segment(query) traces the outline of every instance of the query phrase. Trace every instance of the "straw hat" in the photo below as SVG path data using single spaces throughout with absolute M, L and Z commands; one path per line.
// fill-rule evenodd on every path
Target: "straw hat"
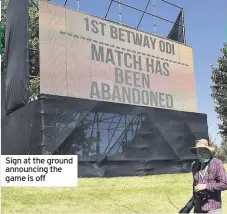
M 198 148 L 202 148 L 210 150 L 212 153 L 215 149 L 216 148 L 209 146 L 209 145 L 207 140 L 205 139 L 199 139 L 201 140 L 197 140 L 196 143 L 195 147 L 191 147 L 190 149 L 192 153 L 197 154 L 197 150 Z

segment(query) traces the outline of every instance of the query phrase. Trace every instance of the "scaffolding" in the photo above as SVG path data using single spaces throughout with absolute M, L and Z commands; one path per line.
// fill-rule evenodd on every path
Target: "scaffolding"
M 139 142 L 136 138 L 137 133 L 138 135 L 138 130 L 142 131 L 142 125 L 147 123 L 144 122 L 145 116 L 141 115 L 127 114 L 121 114 L 117 113 L 96 111 L 95 110 L 90 112 L 80 112 L 80 117 L 77 117 L 77 123 L 74 129 L 64 144 L 56 152 L 56 154 L 65 154 L 67 149 L 69 153 L 78 154 L 81 160 L 97 160 L 106 156 L 110 157 L 116 155 L 121 155 L 121 159 L 130 158 L 125 156 L 130 149 L 132 144 L 139 146 Z
M 138 23 L 136 28 L 140 30 L 140 25 L 144 18 L 144 14 L 151 16 L 153 19 L 153 33 L 158 36 L 157 29 L 157 24 L 156 20 L 159 19 L 168 23 L 182 27 L 182 31 L 184 39 L 184 44 L 186 44 L 185 34 L 184 15 L 184 11 L 183 7 L 181 7 L 168 1 L 164 0 L 145 0 L 147 1 L 145 9 L 141 9 L 132 5 L 124 3 L 122 0 L 107 0 L 105 1 L 110 1 L 105 13 L 104 19 L 107 19 L 110 10 L 113 5 L 116 4 L 118 5 L 118 10 L 119 22 L 120 24 L 124 24 L 122 19 L 123 15 L 123 7 L 130 8 L 131 10 L 135 10 L 141 13 L 141 16 Z M 156 12 L 156 2 L 158 1 L 163 2 L 163 3 L 176 8 L 180 10 L 182 15 L 182 20 L 183 24 L 179 24 L 174 21 L 176 20 L 170 20 L 161 16 L 158 16 Z M 83 0 L 72 0 L 77 2 L 77 10 L 80 11 L 80 4 L 83 3 Z M 69 5 L 70 0 L 62 0 L 62 5 L 66 7 Z M 152 12 L 148 12 L 148 8 L 151 3 L 152 7 Z M 37 9 L 38 9 L 38 7 L 34 0 L 31 0 L 32 4 L 34 4 Z M 50 2 L 54 2 L 54 0 L 50 0 Z M 109 19 L 107 20 L 114 21 L 110 19 Z

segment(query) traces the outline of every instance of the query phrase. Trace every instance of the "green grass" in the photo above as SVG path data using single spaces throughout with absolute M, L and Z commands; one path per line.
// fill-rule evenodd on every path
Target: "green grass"
M 168 197 L 175 206 L 181 209 L 190 198 L 192 193 L 191 189 L 192 179 L 191 173 L 187 174 L 161 175 L 142 177 L 105 178 L 83 178 L 79 179 L 79 188 L 2 188 L 2 213 L 135 213 L 139 212 L 144 213 L 177 213 L 177 209 L 169 202 Z M 223 194 L 223 213 L 227 213 L 227 190 Z

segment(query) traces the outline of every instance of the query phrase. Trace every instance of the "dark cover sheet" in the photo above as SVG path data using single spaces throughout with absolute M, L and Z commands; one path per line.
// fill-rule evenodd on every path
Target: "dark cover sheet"
M 190 164 L 196 157 L 190 153 L 189 148 L 194 145 L 196 139 L 204 138 L 208 139 L 207 116 L 204 114 L 135 106 L 123 104 L 117 104 L 54 96 L 42 95 L 39 99 L 5 117 L 2 124 L 2 154 L 77 154 L 79 157 L 79 176 L 113 176 L 144 175 L 166 173 L 173 173 L 184 172 L 190 170 Z

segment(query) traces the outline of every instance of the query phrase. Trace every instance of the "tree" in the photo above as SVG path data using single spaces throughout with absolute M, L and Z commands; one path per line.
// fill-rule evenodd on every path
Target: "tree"
M 3 0 L 2 0 L 1 7 L 2 12 L 1 10 L 2 18 L 1 16 L 2 28 L 1 35 L 2 41 L 2 45 L 1 43 L 2 47 L 1 60 L 1 73 L 2 73 L 5 66 L 5 35 L 6 19 L 6 13 L 8 2 L 9 1 Z
M 210 135 L 209 145 L 214 147 L 216 148 L 214 153 L 214 157 L 218 158 L 219 159 L 223 161 L 221 162 L 227 163 L 227 152 L 225 147 L 223 143 L 219 146 L 217 144 L 215 140 L 214 141 Z
M 223 141 L 221 145 L 221 150 L 222 156 L 225 156 L 227 161 L 227 44 L 224 44 L 224 48 L 220 50 L 222 51 L 223 56 L 219 57 L 217 61 L 217 66 L 212 66 L 212 75 L 211 77 L 213 84 L 211 87 L 212 92 L 211 95 L 214 101 L 215 109 L 219 118 L 221 122 L 219 125 L 220 133 L 223 138 Z
M 30 1 L 29 2 L 29 13 L 28 11 L 29 19 L 29 27 L 28 31 L 29 35 L 29 80 L 30 78 L 29 85 L 29 99 L 32 100 L 36 98 L 39 93 L 39 84 L 40 86 L 39 77 L 39 18 L 38 5 L 36 5 Z M 2 0 L 1 6 L 2 8 L 2 39 L 2 51 L 1 60 L 2 58 L 1 65 L 1 71 L 2 73 L 5 67 L 5 37 L 6 17 L 6 13 L 9 0 Z

